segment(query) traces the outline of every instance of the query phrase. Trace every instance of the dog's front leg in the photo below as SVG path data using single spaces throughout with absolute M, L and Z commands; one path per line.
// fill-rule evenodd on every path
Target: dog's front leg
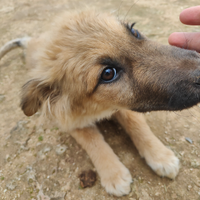
M 103 136 L 99 133 L 98 129 L 94 126 L 95 127 L 89 127 L 81 129 L 77 129 L 73 131 L 70 133 L 89 155 L 101 179 L 101 183 L 105 188 L 108 193 L 113 194 L 117 196 L 127 195 L 130 191 L 130 183 L 132 182 L 132 178 L 128 169 L 120 162 L 118 158 L 110 147 L 104 140 Z
M 115 116 L 119 122 L 130 136 L 141 156 L 144 157 L 147 163 L 158 175 L 163 176 L 170 177 L 168 178 L 174 179 L 178 173 L 179 169 L 179 161 L 178 159 L 171 150 L 164 146 L 161 142 L 152 132 L 146 122 L 144 118 L 143 114 L 138 113 L 128 110 L 119 110 L 115 115 Z

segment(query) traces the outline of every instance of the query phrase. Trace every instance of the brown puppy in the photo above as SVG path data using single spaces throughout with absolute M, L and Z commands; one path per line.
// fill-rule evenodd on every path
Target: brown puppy
M 17 39 L 5 45 L 0 52 L 1 57 L 10 50 L 18 46 L 27 47 L 27 64 L 31 69 L 31 77 L 22 89 L 21 108 L 28 117 L 40 110 L 44 116 L 56 121 L 65 131 L 69 131 L 81 146 L 87 151 L 99 174 L 101 181 L 107 192 L 118 196 L 128 194 L 130 190 L 131 176 L 128 169 L 122 164 L 103 138 L 96 127 L 94 122 L 114 115 L 130 136 L 142 157 L 144 157 L 147 163 L 158 175 L 175 178 L 179 169 L 179 161 L 172 151 L 165 147 L 153 134 L 141 114 L 133 111 L 143 112 L 155 110 L 181 110 L 197 104 L 200 100 L 200 56 L 195 52 L 158 44 L 149 40 L 134 29 L 132 25 L 122 23 L 116 18 L 108 14 L 101 14 L 94 11 L 85 11 L 80 13 L 71 13 L 65 14 L 56 21 L 55 26 L 51 30 L 36 38 Z

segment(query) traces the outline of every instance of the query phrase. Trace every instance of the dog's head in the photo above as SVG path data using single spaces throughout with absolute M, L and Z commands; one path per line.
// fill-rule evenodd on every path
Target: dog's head
M 65 14 L 58 20 L 50 32 L 46 33 L 42 38 L 37 40 L 37 44 L 35 48 L 38 52 L 36 58 L 28 54 L 28 61 L 34 68 L 32 72 L 32 79 L 27 82 L 23 88 L 21 106 L 25 114 L 29 116 L 34 114 L 42 106 L 53 113 L 54 116 L 57 112 L 61 116 L 68 114 L 75 116 L 89 115 L 94 116 L 103 114 L 102 116 L 122 108 L 135 110 L 140 112 L 155 110 L 178 110 L 193 106 L 199 102 L 200 98 L 200 66 L 200 56 L 195 52 L 157 44 L 149 40 L 135 29 L 133 25 L 125 24 L 109 14 L 101 14 L 89 11 L 76 14 Z

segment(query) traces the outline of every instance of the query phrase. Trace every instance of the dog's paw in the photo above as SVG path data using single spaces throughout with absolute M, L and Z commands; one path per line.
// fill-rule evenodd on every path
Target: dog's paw
M 104 188 L 105 186 L 105 188 L 107 192 L 116 196 L 121 196 L 129 194 L 130 190 L 130 185 L 132 182 L 132 178 L 130 173 L 128 169 L 121 163 L 120 162 L 118 166 L 115 165 L 110 168 L 109 167 L 101 177 L 101 183 Z
M 174 154 L 171 150 L 164 146 L 159 151 L 155 152 L 149 152 L 145 157 L 147 164 L 160 176 L 165 177 L 163 176 L 170 178 L 170 179 L 174 179 L 178 173 L 179 171 L 179 160 Z

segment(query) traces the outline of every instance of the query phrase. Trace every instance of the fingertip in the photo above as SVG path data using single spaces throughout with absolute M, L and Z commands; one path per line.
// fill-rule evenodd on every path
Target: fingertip
M 196 51 L 200 52 L 200 32 L 193 33 L 181 32 L 174 32 L 176 33 L 172 33 L 169 37 L 168 40 L 169 44 L 175 46 L 188 49 L 192 50 L 196 50 Z
M 186 9 L 182 11 L 179 16 L 179 20 L 184 24 L 187 24 L 188 20 L 188 9 Z
M 184 10 L 180 13 L 179 17 L 180 21 L 184 24 L 191 25 L 200 25 L 200 6 L 193 6 L 195 7 L 191 7 Z
M 168 43 L 171 45 L 175 46 L 179 46 L 180 40 L 179 41 L 180 37 L 180 33 L 176 32 L 175 32 L 171 34 L 168 39 Z

